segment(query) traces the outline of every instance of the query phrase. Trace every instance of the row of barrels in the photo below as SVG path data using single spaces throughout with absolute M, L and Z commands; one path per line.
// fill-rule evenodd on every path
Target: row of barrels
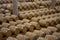
M 0 23 L 1 25 L 2 23 L 2 27 L 8 27 L 10 24 L 10 26 L 14 26 L 18 24 L 22 24 L 26 23 L 30 24 L 28 23 L 33 22 L 32 24 L 35 22 L 41 25 L 42 26 L 49 26 L 49 25 L 53 26 L 59 23 L 60 23 L 60 18 L 59 20 L 60 16 L 60 14 L 59 12 L 57 16 L 57 14 L 49 15 L 41 17 L 40 16 L 31 18 L 31 20 L 27 19 L 20 20 L 16 18 L 12 19 L 7 18 L 7 22 L 6 20 L 0 20 L 4 22 Z M 15 20 L 14 21 L 14 19 L 15 19 Z M 42 23 L 42 21 L 43 21 L 43 22 Z
M 19 11 L 23 11 L 34 10 L 44 8 L 50 8 L 51 2 L 49 1 L 39 1 L 41 2 L 37 1 L 39 2 L 29 2 L 25 3 L 27 2 L 19 3 L 18 1 L 18 7 Z M 0 12 L 4 13 L 8 12 L 11 13 L 13 9 L 13 7 L 12 3 L 6 3 L 8 4 L 4 3 L 6 4 L 2 3 L 4 4 L 0 4 Z M 60 3 L 60 1 L 56 1 L 56 5 L 57 7 Z
M 30 35 L 25 36 L 27 35 L 18 34 L 16 38 L 14 37 L 8 37 L 7 40 L 59 40 L 60 33 L 56 32 L 51 35 L 47 35 L 44 37 L 37 37 L 36 34 L 30 33 L 32 32 L 26 32 L 30 34 Z M 34 36 L 31 36 L 32 35 Z M 30 38 L 29 39 L 29 37 L 30 37 Z
M 40 30 L 35 30 L 33 32 L 29 31 L 24 34 L 21 34 L 21 32 L 19 32 L 20 30 L 17 29 L 17 30 L 16 30 L 13 32 L 13 28 L 11 28 L 12 30 L 10 30 L 8 28 L 2 28 L 0 32 L 0 38 L 1 40 L 13 40 L 13 38 L 16 38 L 16 40 L 24 40 L 25 39 L 25 40 L 40 40 L 41 39 L 42 40 L 40 37 L 42 37 L 42 38 L 47 38 L 48 40 L 53 40 L 53 39 L 56 39 L 56 40 L 60 38 L 60 31 L 59 30 L 60 30 L 60 24 L 57 24 L 56 26 L 49 26 L 47 28 L 42 28 Z M 6 30 L 8 30 L 7 32 Z M 26 30 L 24 30 L 25 32 Z M 51 38 L 54 37 L 54 38 Z M 23 30 L 22 30 L 23 31 Z M 57 38 L 57 39 L 56 38 Z
M 49 16 L 49 18 L 52 17 L 52 18 L 56 16 L 57 17 L 59 17 L 60 15 L 60 13 L 57 13 L 56 10 L 52 9 L 48 10 L 50 9 L 38 9 L 36 10 L 27 11 L 21 12 L 19 14 L 19 18 L 17 15 L 13 15 L 6 13 L 7 14 L 2 14 L 1 12 L 0 17 L 0 22 L 4 22 L 11 21 L 15 21 L 21 19 L 21 20 L 24 19 L 29 19 L 30 20 L 35 18 L 33 17 L 38 18 L 34 20 L 40 19 L 38 20 L 43 19 L 44 19 L 44 16 L 46 18 L 47 16 L 47 20 Z M 40 17 L 40 18 L 39 19 L 39 17 Z
M 49 0 L 16 0 L 19 2 L 32 2 L 43 1 L 51 1 Z M 13 0 L 0 0 L 0 3 L 12 3 Z M 58 1 L 59 0 L 57 0 L 57 1 Z

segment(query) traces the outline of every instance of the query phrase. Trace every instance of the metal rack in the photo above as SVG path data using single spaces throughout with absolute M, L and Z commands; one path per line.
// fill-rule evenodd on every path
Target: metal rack
M 14 15 L 18 15 L 18 0 L 13 0 L 13 13 Z M 50 9 L 54 9 L 55 8 L 56 0 L 51 0 L 52 3 L 51 4 Z M 26 0 L 23 0 L 24 3 Z

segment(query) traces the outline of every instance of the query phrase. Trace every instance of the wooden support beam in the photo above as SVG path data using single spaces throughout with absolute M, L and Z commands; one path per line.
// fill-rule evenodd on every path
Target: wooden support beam
M 13 5 L 13 13 L 14 15 L 18 15 L 19 11 L 18 13 L 18 0 L 14 0 L 12 1 Z
M 56 0 L 51 0 L 51 4 L 50 9 L 54 9 L 55 8 Z
M 23 0 L 23 2 L 26 2 L 26 0 Z

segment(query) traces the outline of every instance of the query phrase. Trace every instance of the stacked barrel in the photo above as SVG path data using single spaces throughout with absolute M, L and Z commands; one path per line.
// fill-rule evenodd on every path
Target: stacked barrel
M 13 15 L 13 7 L 12 0 L 0 0 L 0 40 L 60 40 L 60 30 L 59 32 L 60 28 L 60 0 L 56 0 L 56 4 L 54 9 L 50 9 L 51 4 L 51 0 L 26 0 L 26 2 L 23 2 L 23 0 L 18 0 L 18 12 L 19 10 L 18 14 L 20 15 Z

